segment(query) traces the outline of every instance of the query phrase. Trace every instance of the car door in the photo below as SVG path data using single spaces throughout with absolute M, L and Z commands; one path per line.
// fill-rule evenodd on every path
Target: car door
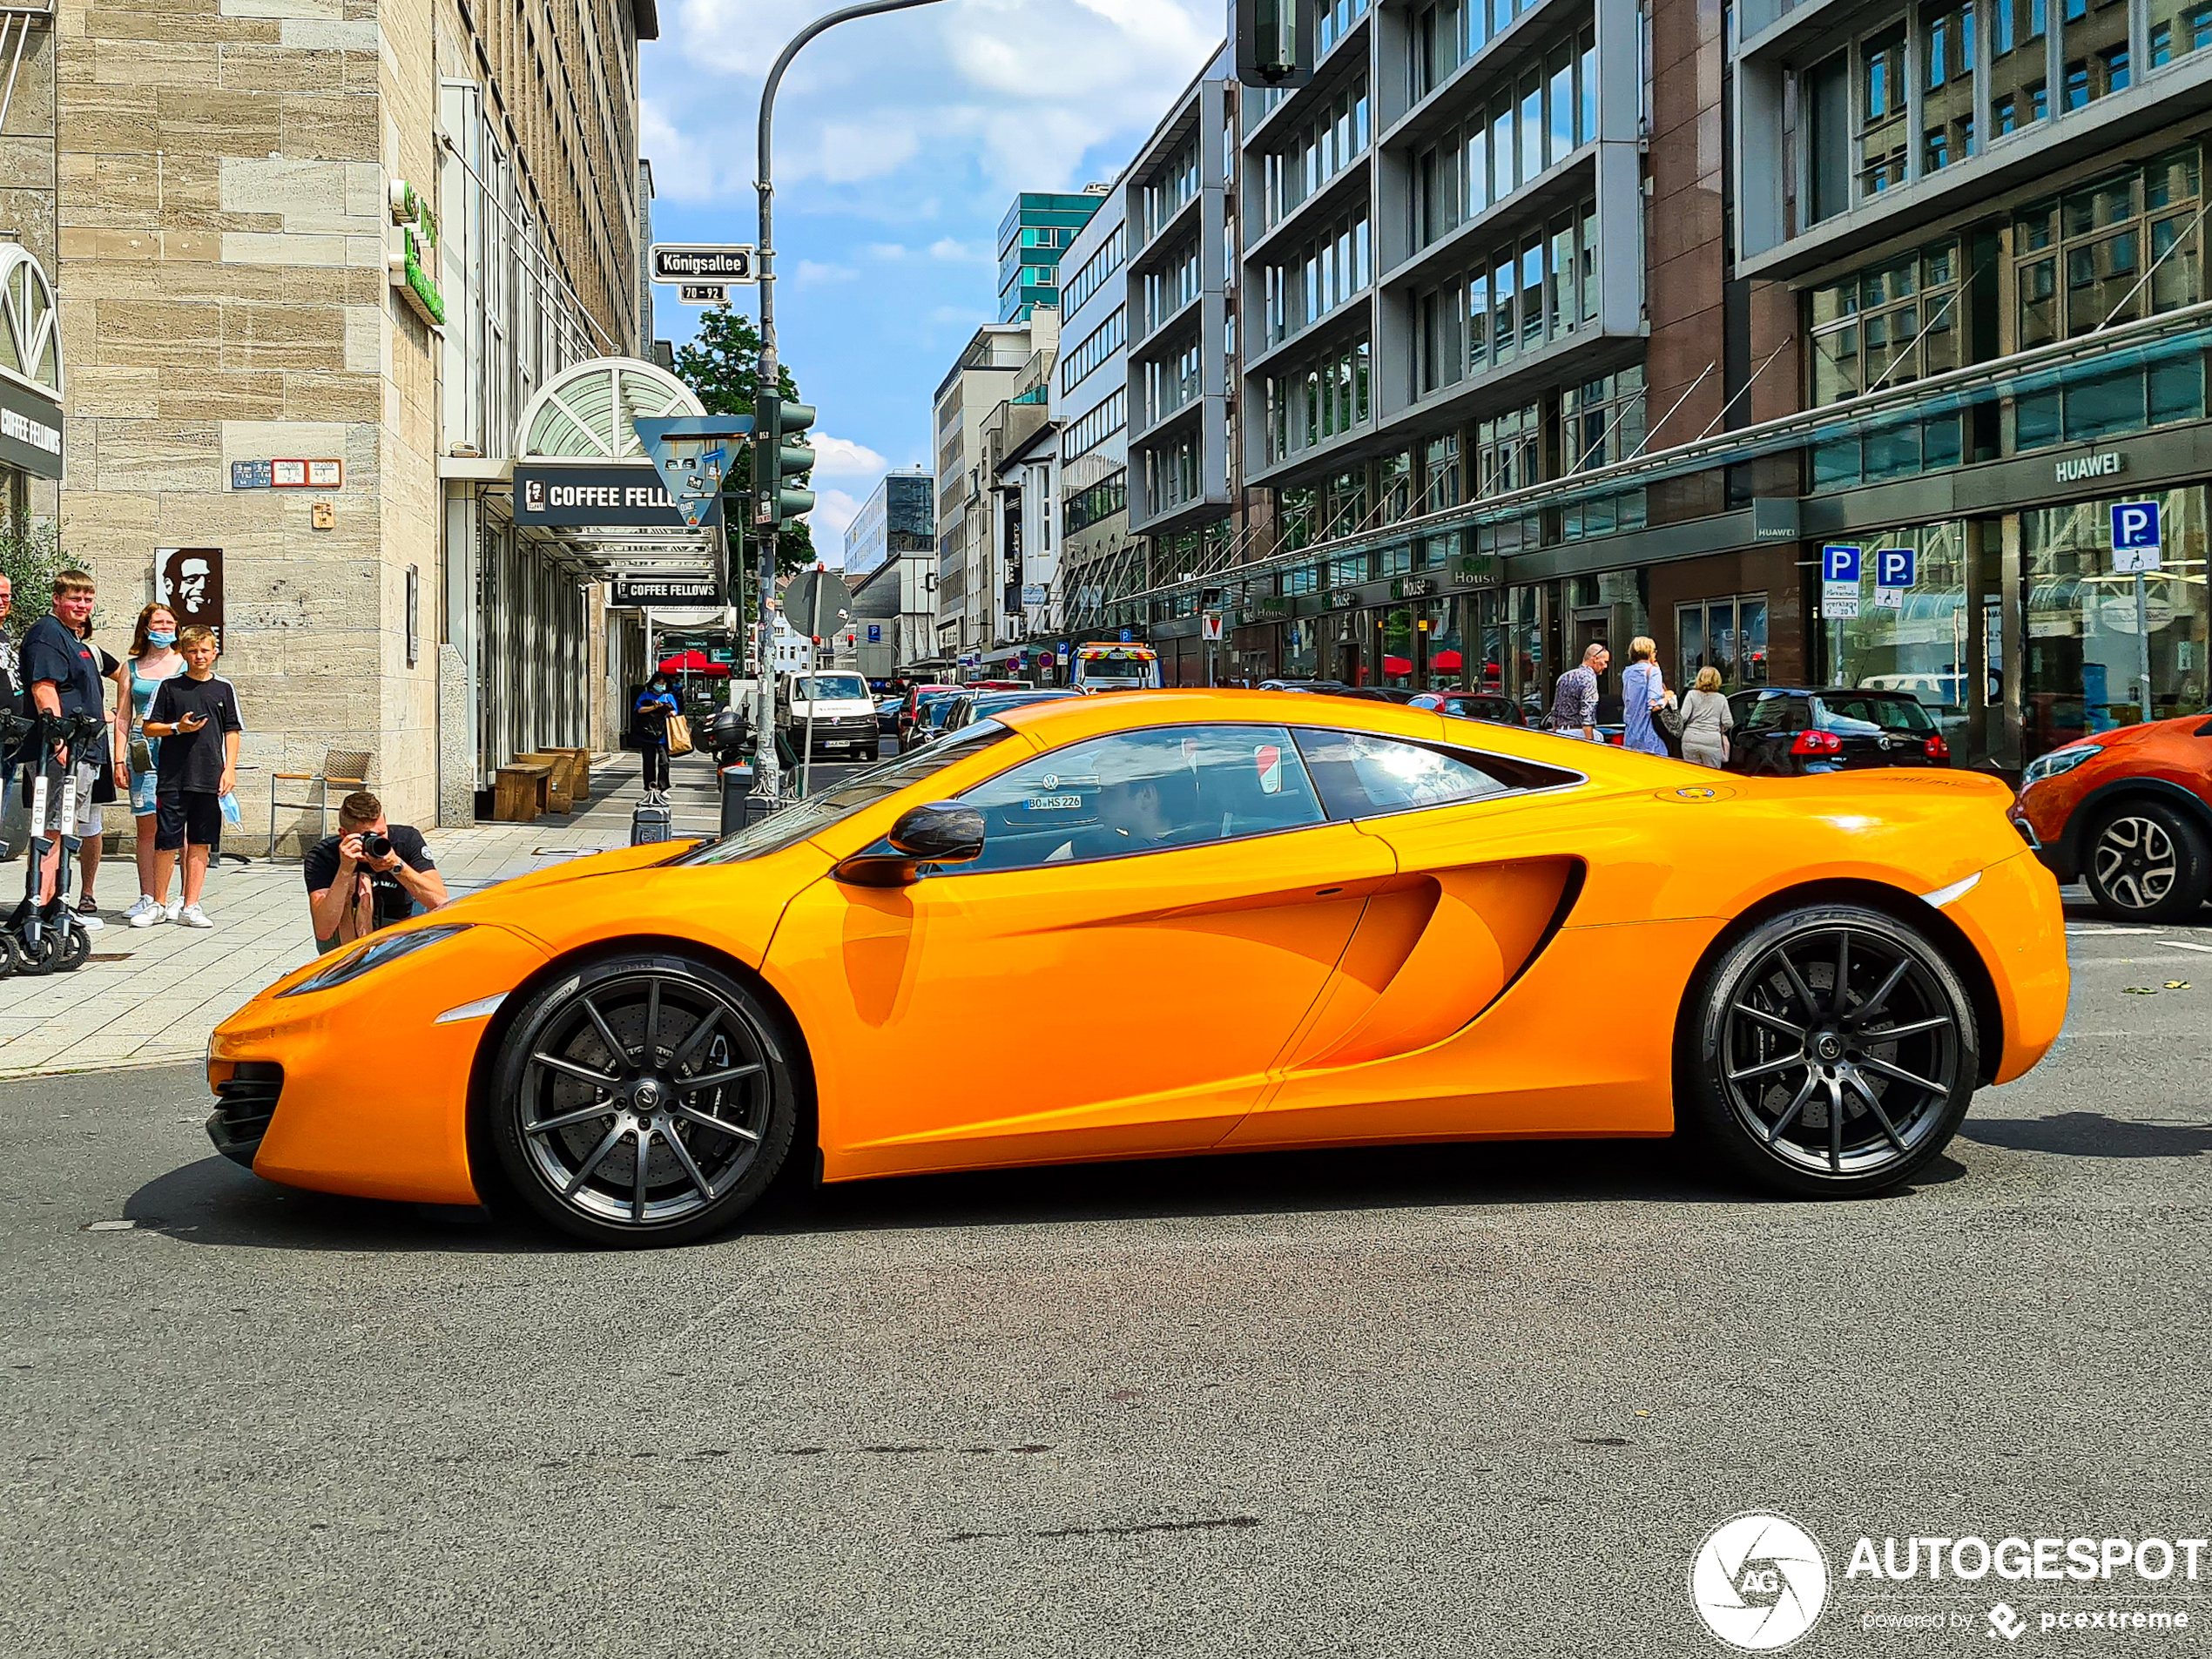
M 1208 1148 L 1250 1109 L 1342 956 L 1367 900 L 1394 872 L 1387 844 L 1325 813 L 1294 740 L 1283 726 L 1222 724 L 1116 732 L 1036 754 L 957 797 L 985 815 L 983 853 L 974 864 L 938 867 L 904 888 L 868 888 L 824 878 L 794 900 L 770 953 L 805 1029 L 818 1077 L 824 1168 L 832 1177 Z
M 1298 731 L 1302 751 L 1329 812 L 1392 848 L 1394 874 L 1367 898 L 1339 971 L 1285 1053 L 1278 1085 L 1227 1138 L 1225 1145 L 1297 1144 L 1339 1139 L 1446 1137 L 1491 1129 L 1484 1098 L 1495 1089 L 1519 1096 L 1532 1070 L 1579 1077 L 1590 1063 L 1579 1046 L 1568 1059 L 1554 1032 L 1508 1031 L 1504 1049 L 1483 1060 L 1479 1020 L 1530 967 L 1554 935 L 1578 887 L 1585 860 L 1602 854 L 1577 806 L 1581 773 L 1467 748 L 1447 727 L 1446 741 L 1432 744 L 1359 732 Z

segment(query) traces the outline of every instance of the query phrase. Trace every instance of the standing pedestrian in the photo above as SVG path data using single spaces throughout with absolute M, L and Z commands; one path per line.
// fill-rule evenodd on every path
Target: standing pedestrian
M 1633 637 L 1629 648 L 1631 659 L 1622 676 L 1624 749 L 1665 757 L 1670 753 L 1656 722 L 1658 711 L 1675 703 L 1674 694 L 1666 688 L 1662 671 L 1656 660 L 1656 644 L 1650 637 Z
M 1602 643 L 1594 642 L 1587 646 L 1581 663 L 1562 673 L 1556 682 L 1552 709 L 1548 722 L 1549 729 L 1561 732 L 1576 732 L 1587 741 L 1601 741 L 1595 723 L 1600 688 L 1599 678 L 1609 662 L 1609 651 Z
M 105 829 L 102 807 L 118 801 L 116 775 L 122 765 L 116 753 L 118 737 L 127 723 L 118 721 L 118 715 L 127 708 L 120 663 L 92 641 L 90 613 L 76 630 L 80 639 L 93 645 L 101 679 L 115 687 L 118 713 L 108 713 L 103 688 L 101 711 L 110 729 L 101 740 L 87 811 L 78 819 L 78 832 L 80 840 L 78 860 L 79 898 L 76 909 L 87 931 L 99 931 L 105 924 L 99 915 L 93 889 L 104 852 Z
M 667 675 L 656 672 L 647 688 L 639 696 L 634 709 L 643 751 L 643 781 L 646 799 L 664 798 L 670 781 L 670 758 L 667 724 L 669 717 L 681 711 L 676 698 L 669 689 Z
M 166 892 L 170 873 L 183 854 L 182 897 L 167 914 L 171 920 L 198 929 L 213 927 L 199 905 L 210 851 L 219 837 L 222 822 L 221 799 L 234 786 L 242 725 L 233 686 L 212 673 L 219 652 L 212 631 L 204 626 L 185 628 L 178 640 L 187 665 L 185 673 L 164 682 L 157 690 L 145 729 L 149 737 L 163 739 L 158 770 L 155 880 L 160 891 Z
M 1710 665 L 1699 669 L 1694 687 L 1683 702 L 1683 758 L 1703 766 L 1723 768 L 1730 758 L 1729 733 L 1734 725 L 1728 698 L 1721 691 L 1722 678 L 1716 668 Z
M 43 713 L 51 717 L 102 712 L 104 706 L 97 654 L 79 632 L 93 608 L 97 591 L 93 578 L 82 570 L 67 569 L 52 579 L 52 612 L 34 623 L 23 637 L 18 670 L 24 686 L 24 713 Z M 57 757 L 68 769 L 65 786 L 78 792 L 71 819 L 82 823 L 90 810 L 90 789 L 82 755 L 64 749 Z M 61 853 L 60 837 L 54 836 L 38 881 L 41 906 L 55 900 Z M 34 744 L 17 752 L 28 782 L 44 762 L 44 745 Z M 58 819 L 62 811 L 57 802 L 52 809 Z
M 17 649 L 5 626 L 12 604 L 12 582 L 5 574 L 0 574 L 0 711 L 13 712 L 19 707 L 23 691 L 18 675 Z M 0 817 L 4 817 L 14 767 L 10 755 L 4 745 L 0 745 Z
M 156 856 L 158 740 L 145 737 L 143 727 L 161 684 L 185 671 L 185 661 L 174 648 L 178 632 L 177 618 L 168 606 L 157 603 L 144 607 L 133 631 L 127 664 L 128 721 L 118 723 L 118 750 L 125 768 L 135 832 L 135 856 L 141 893 L 125 917 L 132 927 L 142 927 L 168 920 L 166 882 L 156 882 Z

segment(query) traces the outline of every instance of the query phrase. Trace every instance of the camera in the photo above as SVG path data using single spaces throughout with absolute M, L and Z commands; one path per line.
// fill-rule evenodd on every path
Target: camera
M 360 838 L 363 858 L 371 860 L 381 860 L 394 851 L 393 842 L 388 834 L 371 830 L 363 832 Z

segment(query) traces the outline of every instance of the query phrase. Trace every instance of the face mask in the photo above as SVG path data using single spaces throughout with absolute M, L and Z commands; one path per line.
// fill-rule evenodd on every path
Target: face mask
M 165 649 L 173 644 L 177 637 L 175 631 L 149 631 L 146 637 L 151 645 Z

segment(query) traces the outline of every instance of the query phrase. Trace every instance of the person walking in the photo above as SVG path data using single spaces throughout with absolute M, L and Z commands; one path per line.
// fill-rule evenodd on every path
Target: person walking
M 643 753 L 643 781 L 646 799 L 664 799 L 670 780 L 670 758 L 667 718 L 681 711 L 677 698 L 670 690 L 666 674 L 656 672 L 647 688 L 639 696 L 634 709 Z
M 1660 710 L 1675 703 L 1674 694 L 1665 686 L 1662 671 L 1656 660 L 1656 644 L 1651 637 L 1639 636 L 1630 641 L 1630 661 L 1622 676 L 1624 749 L 1665 757 L 1670 753 L 1656 718 Z
M 1599 678 L 1609 662 L 1609 651 L 1602 643 L 1594 642 L 1587 646 L 1581 663 L 1562 673 L 1556 682 L 1552 709 L 1548 719 L 1548 728 L 1558 732 L 1577 734 L 1588 742 L 1601 741 L 1595 723 L 1600 691 Z
M 135 857 L 141 894 L 125 917 L 130 927 L 142 927 L 168 920 L 166 882 L 156 882 L 156 856 L 158 740 L 145 736 L 144 726 L 159 685 L 185 671 L 185 662 L 174 648 L 178 632 L 177 618 L 168 606 L 157 603 L 143 608 L 133 631 L 126 667 L 129 718 L 118 721 L 118 761 L 127 785 L 135 832 Z
M 3 573 L 0 573 L 0 711 L 13 712 L 19 708 L 24 689 L 19 679 L 17 648 L 5 626 L 12 604 L 12 581 Z M 5 816 L 14 770 L 11 755 L 5 744 L 0 744 L 0 819 Z
M 1733 725 L 1732 713 L 1727 698 L 1721 691 L 1722 678 L 1716 668 L 1709 665 L 1700 669 L 1693 689 L 1683 701 L 1683 758 L 1696 764 L 1716 769 L 1724 766 L 1730 757 L 1729 734 Z
M 188 667 L 185 674 L 164 682 L 156 692 L 145 728 L 149 737 L 163 739 L 157 795 L 156 883 L 165 893 L 170 872 L 183 854 L 182 896 L 169 919 L 194 928 L 212 927 L 199 903 L 211 849 L 219 836 L 222 821 L 221 799 L 234 785 L 242 725 L 233 687 L 212 672 L 219 652 L 212 631 L 195 625 L 184 630 L 178 639 Z

